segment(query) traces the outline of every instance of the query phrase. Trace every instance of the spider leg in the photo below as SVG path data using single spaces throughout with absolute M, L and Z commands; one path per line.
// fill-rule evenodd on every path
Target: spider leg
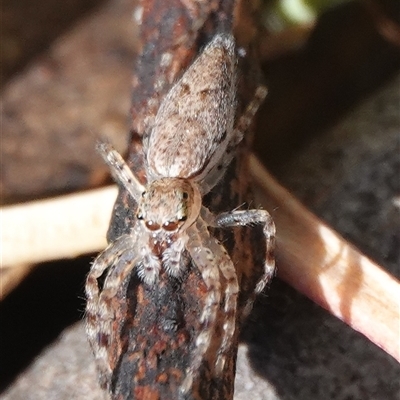
M 266 248 L 266 255 L 264 265 L 264 274 L 256 286 L 256 293 L 260 293 L 264 288 L 267 283 L 271 280 L 275 272 L 275 260 L 274 256 L 275 244 L 275 225 L 271 216 L 266 210 L 237 210 L 220 214 L 215 216 L 204 207 L 202 207 L 202 215 L 211 226 L 222 228 L 240 226 L 250 226 L 258 224 L 263 224 L 263 233 L 265 238 Z
M 234 130 L 233 138 L 230 144 L 230 147 L 235 147 L 242 141 L 244 133 L 248 130 L 253 120 L 256 113 L 264 100 L 266 96 L 268 91 L 266 87 L 260 84 L 257 88 L 252 99 L 241 116 L 239 118 Z
M 223 157 L 209 172 L 201 186 L 202 186 L 202 193 L 205 194 L 209 192 L 218 182 L 221 179 L 232 160 L 235 154 L 235 150 L 238 144 L 242 141 L 244 134 L 248 129 L 253 120 L 255 115 L 267 94 L 267 87 L 260 85 L 256 90 L 253 98 L 248 105 L 243 113 L 239 118 L 233 130 L 230 134 L 231 138 Z
M 207 243 L 215 255 L 219 269 L 224 277 L 226 282 L 226 286 L 224 294 L 224 319 L 222 341 L 218 353 L 216 364 L 216 371 L 219 376 L 222 372 L 225 364 L 225 359 L 226 353 L 231 345 L 232 341 L 231 340 L 235 332 L 236 322 L 237 299 L 239 292 L 239 284 L 235 267 L 225 248 L 215 239 L 210 237 Z
M 206 226 L 200 217 L 196 224 L 187 229 L 188 236 L 187 249 L 194 263 L 199 270 L 203 280 L 207 288 L 207 293 L 203 310 L 200 318 L 200 322 L 203 326 L 202 330 L 196 340 L 196 347 L 190 367 L 186 370 L 186 376 L 181 387 L 181 394 L 185 394 L 189 392 L 193 382 L 193 378 L 198 371 L 202 362 L 204 356 L 210 345 L 215 326 L 216 319 L 221 297 L 221 287 L 219 274 L 218 261 L 210 248 L 206 247 L 205 243 L 209 242 L 210 236 Z
M 123 258 L 126 259 L 125 255 L 133 248 L 135 241 L 135 236 L 129 235 L 123 235 L 105 249 L 95 260 L 87 277 L 85 289 L 87 298 L 86 313 L 86 322 L 85 327 L 89 342 L 94 352 L 97 366 L 99 373 L 101 386 L 104 388 L 108 386 L 112 372 L 108 362 L 107 348 L 112 333 L 110 325 L 104 322 L 105 316 L 109 316 L 110 312 L 108 308 L 110 302 L 104 302 L 104 290 L 100 293 L 98 280 L 109 267 L 111 274 L 122 263 L 118 262 Z
M 109 167 L 114 178 L 116 182 L 124 187 L 130 194 L 137 203 L 145 189 L 138 179 L 131 170 L 122 157 L 113 147 L 110 143 L 106 142 L 98 142 L 96 148 L 102 157 L 105 162 Z

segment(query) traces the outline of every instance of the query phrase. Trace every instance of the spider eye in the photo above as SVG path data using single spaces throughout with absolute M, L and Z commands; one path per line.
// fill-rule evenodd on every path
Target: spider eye
M 182 196 L 184 200 L 185 198 L 185 200 L 188 199 L 189 196 L 187 192 L 183 192 Z
M 148 221 L 147 220 L 145 224 L 147 228 L 148 229 L 151 231 L 155 231 L 160 229 L 160 225 L 151 220 Z
M 163 228 L 167 231 L 174 231 L 178 228 L 178 224 L 179 225 L 177 221 L 168 221 L 163 224 Z
M 143 218 L 143 214 L 139 214 L 139 212 L 136 217 L 137 217 L 138 220 L 143 220 L 144 216 Z
M 185 215 L 184 215 L 178 219 L 180 220 L 178 221 L 182 221 L 182 222 L 187 220 L 187 216 Z

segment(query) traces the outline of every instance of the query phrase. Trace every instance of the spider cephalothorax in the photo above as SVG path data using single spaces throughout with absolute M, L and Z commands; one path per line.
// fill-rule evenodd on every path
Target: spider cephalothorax
M 197 185 L 186 180 L 175 178 L 164 178 L 150 183 L 142 194 L 138 207 L 136 215 L 138 220 L 142 221 L 146 228 L 151 232 L 178 232 L 183 228 L 192 225 L 199 215 L 201 206 L 201 196 Z
M 178 276 L 186 260 L 183 256 L 183 251 L 188 240 L 186 231 L 198 218 L 201 207 L 201 196 L 197 184 L 184 179 L 174 178 L 164 178 L 150 183 L 143 192 L 139 200 L 136 216 L 138 221 L 137 226 L 139 241 L 138 249 L 143 255 L 143 259 L 140 264 L 138 272 L 145 282 L 151 283 L 158 278 L 153 266 L 157 263 L 156 271 L 158 272 L 162 266 L 173 276 Z M 145 257 L 152 253 L 155 257 Z M 158 263 L 154 258 L 158 258 Z

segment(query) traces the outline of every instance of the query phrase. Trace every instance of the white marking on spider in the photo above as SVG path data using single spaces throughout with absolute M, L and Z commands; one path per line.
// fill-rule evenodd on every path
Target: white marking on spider
M 178 277 L 189 262 L 184 254 L 186 250 L 195 266 L 199 271 L 207 289 L 203 310 L 198 319 L 203 327 L 195 340 L 195 350 L 180 389 L 182 397 L 189 392 L 215 331 L 217 314 L 223 297 L 225 319 L 222 326 L 223 333 L 215 364 L 217 375 L 224 370 L 226 353 L 230 347 L 235 330 L 237 301 L 239 288 L 235 266 L 222 244 L 210 234 L 208 227 L 223 228 L 258 224 L 262 224 L 266 242 L 265 275 L 256 288 L 260 292 L 274 272 L 274 248 L 275 226 L 268 212 L 263 210 L 232 211 L 215 215 L 202 205 L 202 197 L 210 191 L 221 178 L 234 155 L 234 150 L 242 139 L 266 93 L 265 87 L 258 87 L 253 100 L 235 125 L 234 121 L 237 101 L 236 56 L 234 39 L 231 35 L 218 34 L 210 43 L 169 92 L 161 104 L 149 135 L 144 140 L 145 165 L 148 183 L 143 186 L 118 153 L 107 143 L 99 143 L 98 149 L 118 183 L 124 187 L 138 204 L 136 216 L 137 220 L 130 233 L 122 235 L 97 257 L 92 266 L 86 282 L 87 308 L 86 330 L 97 361 L 102 386 L 110 388 L 111 368 L 108 362 L 106 350 L 112 336 L 113 312 L 109 303 L 134 269 L 145 285 L 156 285 L 162 267 L 170 276 Z M 101 292 L 97 280 L 108 269 Z M 225 281 L 225 288 L 222 294 L 221 278 Z

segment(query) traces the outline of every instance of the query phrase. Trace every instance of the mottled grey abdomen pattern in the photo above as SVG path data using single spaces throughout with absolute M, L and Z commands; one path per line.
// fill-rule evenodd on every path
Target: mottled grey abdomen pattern
M 235 44 L 233 38 L 229 35 L 220 34 L 214 39 L 211 45 L 207 46 L 199 57 L 189 68 L 184 75 L 173 87 L 162 103 L 156 117 L 145 151 L 148 164 L 148 175 L 151 180 L 161 177 L 171 177 L 190 178 L 200 181 L 222 156 L 231 137 L 234 121 L 236 105 L 236 67 Z

